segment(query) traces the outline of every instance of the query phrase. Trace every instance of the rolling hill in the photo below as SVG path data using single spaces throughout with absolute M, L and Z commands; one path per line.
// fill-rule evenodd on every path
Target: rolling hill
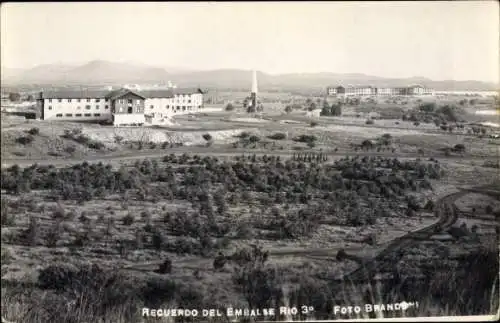
M 200 86 L 206 88 L 249 89 L 251 80 L 251 71 L 242 69 L 220 69 L 205 71 L 192 71 L 172 67 L 168 68 L 149 66 L 131 62 L 121 63 L 99 60 L 95 60 L 78 66 L 57 64 L 40 65 L 30 69 L 11 69 L 2 67 L 2 84 L 9 85 L 27 85 L 32 84 L 49 85 L 102 85 L 111 84 L 116 85 L 128 83 L 164 83 L 169 80 L 181 86 Z M 347 85 L 400 86 L 419 83 L 437 90 L 451 90 L 490 91 L 498 89 L 498 85 L 480 81 L 455 81 L 451 80 L 439 81 L 434 81 L 424 77 L 400 78 L 386 78 L 356 73 L 343 74 L 337 73 L 295 73 L 274 75 L 258 71 L 259 88 L 263 90 L 268 89 L 295 89 L 299 88 L 318 89 L 337 84 Z

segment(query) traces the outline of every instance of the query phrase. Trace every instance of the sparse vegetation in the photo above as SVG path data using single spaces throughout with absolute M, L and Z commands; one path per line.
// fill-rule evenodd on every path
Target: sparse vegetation
M 268 137 L 269 139 L 278 140 L 283 140 L 287 138 L 285 137 L 287 137 L 285 133 L 275 133 L 273 134 Z
M 254 125 L 236 136 L 217 135 L 217 146 L 207 149 L 198 146 L 214 141 L 212 124 L 220 117 L 209 117 L 210 125 L 191 137 L 198 143 L 188 149 L 174 150 L 160 159 L 114 160 L 109 164 L 84 162 L 67 166 L 62 158 L 57 167 L 42 165 L 3 167 L 1 173 L 2 205 L 2 277 L 8 288 L 2 291 L 2 316 L 13 322 L 139 322 L 141 307 L 168 308 L 175 305 L 186 308 L 271 307 L 307 304 L 315 307 L 314 316 L 295 315 L 294 319 L 331 319 L 334 305 L 360 303 L 383 304 L 418 298 L 421 308 L 405 311 L 406 316 L 433 314 L 486 314 L 496 307 L 498 264 L 494 256 L 499 252 L 490 242 L 495 237 L 491 228 L 468 222 L 463 229 L 468 235 L 449 241 L 441 241 L 444 231 L 436 230 L 436 237 L 421 239 L 379 259 L 381 280 L 374 287 L 370 281 L 341 281 L 339 272 L 348 272 L 367 263 L 366 250 L 383 250 L 400 233 L 415 231 L 435 223 L 444 206 L 439 199 L 454 185 L 462 187 L 471 178 L 475 185 L 498 168 L 498 163 L 486 160 L 475 163 L 473 171 L 465 161 L 469 156 L 485 149 L 476 144 L 480 138 L 454 135 L 462 129 L 460 102 L 449 110 L 421 101 L 412 110 L 413 98 L 386 103 L 348 98 L 344 104 L 322 102 L 322 97 L 283 100 L 273 117 L 263 116 L 261 125 Z M 81 130 L 68 130 L 61 139 L 62 127 L 55 135 L 60 143 L 50 148 L 61 157 L 107 156 L 90 148 Z M 6 139 L 26 156 L 49 138 L 49 132 L 39 123 L 40 130 L 27 126 Z M 456 208 L 464 208 L 467 218 L 479 217 L 482 222 L 499 215 L 500 206 L 492 198 L 486 203 L 466 197 Z M 104 140 L 114 142 L 118 156 L 127 155 L 123 150 L 181 147 L 170 140 L 160 143 L 151 138 L 133 142 L 113 133 Z M 302 114 L 292 114 L 296 109 L 307 110 L 321 105 L 331 115 L 344 113 L 346 117 L 320 119 L 321 127 Z M 375 127 L 352 130 L 342 123 L 344 118 L 359 125 L 381 110 Z M 16 290 L 20 270 L 26 271 L 26 277 L 38 277 L 38 282 L 22 284 L 23 293 Z M 393 130 L 382 130 L 388 117 L 410 121 Z M 461 160 L 453 165 L 435 158 L 444 153 Z M 20 145 L 15 140 L 20 136 L 33 136 L 32 144 Z M 428 120 L 444 127 L 443 133 L 425 124 Z M 434 135 L 413 138 L 408 134 L 425 132 L 430 130 Z M 442 122 L 452 112 L 459 121 Z M 231 154 L 230 144 L 246 152 Z M 290 116 L 279 115 L 287 103 Z M 231 115 L 226 106 L 219 114 Z M 349 157 L 338 156 L 337 151 L 345 151 Z M 328 128 L 335 124 L 339 127 L 330 133 Z M 220 151 L 222 157 L 206 154 Z M 236 105 L 242 101 L 223 99 Z M 404 157 L 395 157 L 396 148 Z M 451 138 L 440 145 L 439 139 Z M 196 128 L 197 119 L 189 123 Z

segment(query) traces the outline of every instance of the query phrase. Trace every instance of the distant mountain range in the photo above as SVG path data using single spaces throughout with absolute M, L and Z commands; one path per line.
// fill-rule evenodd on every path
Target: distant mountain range
M 28 69 L 18 69 L 2 67 L 1 74 L 2 84 L 7 85 L 81 85 L 115 85 L 135 83 L 164 83 L 171 81 L 181 87 L 188 87 L 199 86 L 204 88 L 249 89 L 251 81 L 251 71 L 239 69 L 221 69 L 205 71 L 198 71 L 169 67 L 154 67 L 130 62 L 120 63 L 101 60 L 96 60 L 80 65 L 58 64 L 41 65 Z M 452 80 L 436 81 L 423 77 L 401 78 L 386 78 L 356 73 L 351 74 L 329 73 L 297 73 L 273 75 L 258 71 L 258 83 L 261 90 L 268 90 L 320 89 L 330 85 L 370 85 L 380 87 L 406 86 L 416 83 L 442 91 L 467 91 L 493 91 L 499 88 L 498 84 L 472 80 L 468 81 L 456 81 Z

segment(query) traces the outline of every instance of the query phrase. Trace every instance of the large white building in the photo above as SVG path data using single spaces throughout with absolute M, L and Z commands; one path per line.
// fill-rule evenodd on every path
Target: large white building
M 46 120 L 108 122 L 118 126 L 123 125 L 140 125 L 157 122 L 175 115 L 181 114 L 194 113 L 203 108 L 203 91 L 199 89 L 160 89 L 140 91 L 124 88 L 112 91 L 94 91 L 72 91 L 40 92 L 37 102 L 41 115 L 41 119 Z
M 413 85 L 405 87 L 391 87 L 393 88 L 386 87 L 360 86 L 335 86 L 327 87 L 327 95 L 332 96 L 400 96 L 417 96 L 434 95 L 434 90 L 420 85 Z

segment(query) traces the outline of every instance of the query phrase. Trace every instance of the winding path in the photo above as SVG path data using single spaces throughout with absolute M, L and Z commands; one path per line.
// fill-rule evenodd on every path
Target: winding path
M 458 192 L 447 195 L 438 200 L 435 207 L 434 212 L 439 219 L 436 223 L 419 230 L 411 232 L 401 237 L 395 239 L 372 260 L 366 263 L 361 267 L 345 275 L 341 280 L 348 281 L 366 281 L 372 279 L 378 273 L 387 269 L 387 260 L 388 256 L 401 254 L 407 248 L 417 244 L 422 240 L 430 238 L 433 234 L 445 231 L 451 227 L 457 220 L 458 216 L 458 211 L 453 201 L 471 192 L 467 189 L 463 189 Z

